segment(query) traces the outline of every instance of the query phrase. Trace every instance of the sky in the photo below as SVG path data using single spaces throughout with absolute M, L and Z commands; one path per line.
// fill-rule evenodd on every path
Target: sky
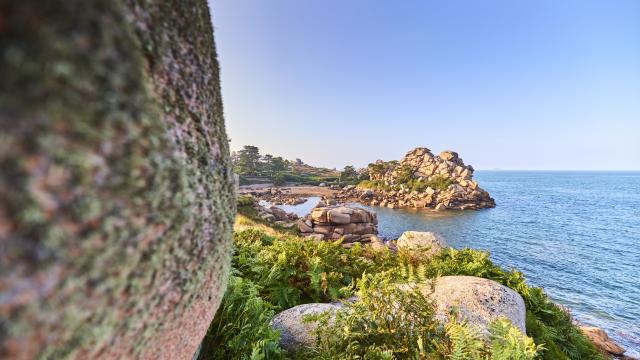
M 291 159 L 299 158 L 311 165 L 340 168 L 351 164 L 360 167 L 379 159 L 398 159 L 415 146 L 427 147 L 435 153 L 448 149 L 457 151 L 466 163 L 480 169 L 527 170 L 640 170 L 640 0 L 538 0 L 532 1 L 422 0 L 210 0 L 216 45 L 221 68 L 221 82 L 227 129 L 233 151 L 248 145 L 258 146 L 262 152 Z

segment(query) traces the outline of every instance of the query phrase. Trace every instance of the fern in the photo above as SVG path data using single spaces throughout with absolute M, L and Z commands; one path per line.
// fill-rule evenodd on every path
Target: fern
M 445 326 L 447 336 L 450 342 L 450 352 L 447 356 L 448 359 L 455 360 L 465 360 L 482 359 L 484 356 L 485 345 L 479 334 L 475 329 L 470 327 L 463 323 L 460 323 L 455 320 L 450 320 Z
M 544 349 L 543 345 L 536 345 L 532 339 L 524 335 L 506 319 L 500 318 L 492 323 L 489 328 L 491 343 L 491 360 L 533 360 L 539 352 Z
M 521 272 L 504 270 L 492 263 L 487 252 L 465 249 L 460 250 L 446 249 L 430 259 L 405 252 L 374 251 L 358 246 L 346 250 L 338 243 L 309 241 L 278 230 L 268 230 L 270 235 L 255 228 L 234 232 L 235 251 L 232 264 L 236 271 L 203 345 L 200 358 L 278 359 L 282 354 L 277 345 L 277 338 L 267 325 L 273 313 L 302 303 L 333 301 L 350 297 L 357 291 L 360 301 L 347 307 L 352 310 L 344 319 L 346 327 L 337 329 L 334 336 L 326 336 L 309 359 L 337 359 L 348 353 L 361 359 L 420 358 L 440 359 L 457 357 L 480 351 L 481 359 L 530 359 L 535 345 L 535 352 L 541 359 L 603 359 L 600 354 L 571 322 L 570 316 L 552 303 L 541 289 L 528 286 Z M 448 332 L 432 318 L 433 310 L 421 294 L 412 291 L 398 292 L 397 283 L 424 283 L 435 277 L 446 275 L 470 275 L 494 280 L 517 291 L 524 299 L 527 311 L 526 325 L 528 338 L 519 337 L 502 325 L 494 325 L 491 340 L 483 343 L 483 350 L 476 349 L 472 331 L 459 324 L 460 329 L 450 326 Z M 262 224 L 241 216 L 243 227 L 255 224 L 264 228 Z M 232 355 L 220 357 L 225 352 Z

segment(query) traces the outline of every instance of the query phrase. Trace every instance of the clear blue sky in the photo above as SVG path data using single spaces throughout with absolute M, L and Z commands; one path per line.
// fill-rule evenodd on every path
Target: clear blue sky
M 459 152 L 464 161 L 479 169 L 559 169 L 640 170 L 640 0 L 601 0 L 459 1 L 269 0 L 210 0 L 220 63 L 227 127 L 233 151 L 252 143 L 264 152 L 327 167 L 362 166 L 377 159 L 398 159 L 410 148 L 423 145 L 437 152 L 448 148 Z

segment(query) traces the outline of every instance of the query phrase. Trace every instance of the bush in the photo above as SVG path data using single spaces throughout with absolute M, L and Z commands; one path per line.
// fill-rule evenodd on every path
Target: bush
M 221 305 L 203 341 L 198 360 L 217 359 L 283 359 L 283 352 L 279 345 L 279 331 L 273 329 L 268 325 L 274 314 L 274 306 L 258 296 L 259 289 L 252 281 L 236 276 L 231 276 Z
M 437 353 L 435 348 L 436 340 L 444 341 L 445 335 L 444 328 L 433 319 L 434 309 L 432 304 L 416 286 L 401 290 L 388 273 L 381 273 L 376 275 L 365 274 L 358 282 L 358 300 L 353 303 L 346 303 L 346 310 L 337 313 L 333 323 L 329 323 L 327 314 L 308 318 L 308 321 L 321 321 L 316 333 L 317 347 L 309 351 L 308 356 L 326 359 L 373 359 L 396 358 L 405 359 L 430 358 L 429 356 Z
M 478 351 L 489 359 L 529 359 L 534 349 L 542 359 L 602 359 L 601 355 L 571 322 L 570 316 L 549 300 L 541 289 L 528 286 L 521 272 L 504 270 L 492 263 L 487 252 L 468 249 L 459 250 L 447 249 L 430 259 L 405 252 L 394 254 L 388 251 L 376 252 L 358 245 L 345 250 L 339 242 L 315 242 L 279 232 L 276 236 L 254 229 L 234 233 L 236 251 L 232 261 L 238 276 L 252 284 L 255 296 L 263 301 L 264 309 L 283 310 L 302 303 L 334 301 L 347 298 L 358 291 L 361 299 L 352 305 L 353 313 L 363 315 L 356 318 L 345 314 L 349 331 L 323 340 L 309 358 L 327 359 L 340 358 L 338 351 L 371 359 L 415 358 L 414 354 L 433 354 L 433 359 L 454 358 L 454 354 L 473 345 L 473 333 L 456 332 L 454 324 L 440 329 L 431 318 L 432 310 L 424 298 L 418 299 L 410 294 L 399 294 L 393 284 L 426 281 L 437 276 L 466 275 L 491 279 L 515 290 L 523 297 L 527 310 L 527 334 L 532 340 L 517 336 L 503 324 L 495 326 L 491 343 Z M 218 339 L 218 346 L 242 349 L 242 356 L 250 356 L 255 349 L 262 349 L 247 332 L 248 342 L 242 345 L 223 331 L 225 321 L 220 320 L 209 336 Z M 273 312 L 265 310 L 265 317 L 259 323 L 247 322 L 242 324 L 256 327 L 256 333 L 265 334 L 265 346 L 269 347 L 269 335 L 259 326 L 272 316 Z M 403 303 L 400 308 L 408 309 L 421 318 L 390 311 L 390 296 Z M 234 309 L 230 304 L 239 301 L 230 296 L 224 299 L 222 309 Z M 219 316 L 232 324 L 238 324 L 229 310 Z M 392 324 L 392 328 L 383 328 L 383 324 Z M 382 317 L 382 313 L 392 317 Z
M 280 173 L 278 173 L 274 175 L 272 179 L 274 185 L 276 186 L 280 186 L 285 184 L 285 178 L 284 174 Z
M 434 189 L 441 190 L 446 190 L 453 182 L 452 180 L 446 177 L 437 175 L 439 176 L 435 176 L 430 180 L 425 181 L 425 182 L 426 187 L 430 187 Z
M 252 196 L 244 195 L 239 195 L 237 198 L 237 207 L 239 207 L 252 206 L 255 200 L 254 199 Z

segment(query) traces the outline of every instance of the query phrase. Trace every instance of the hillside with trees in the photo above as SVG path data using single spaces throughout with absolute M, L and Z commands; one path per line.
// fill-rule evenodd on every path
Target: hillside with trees
M 312 166 L 304 163 L 301 159 L 287 160 L 280 156 L 276 156 L 269 154 L 262 155 L 258 147 L 250 145 L 246 145 L 240 150 L 232 153 L 232 160 L 235 173 L 240 175 L 240 184 L 243 185 L 263 183 L 272 183 L 275 185 L 294 184 L 317 185 L 323 183 L 328 184 L 349 183 L 358 182 L 359 174 L 353 166 L 346 166 L 342 172 L 338 170 Z

